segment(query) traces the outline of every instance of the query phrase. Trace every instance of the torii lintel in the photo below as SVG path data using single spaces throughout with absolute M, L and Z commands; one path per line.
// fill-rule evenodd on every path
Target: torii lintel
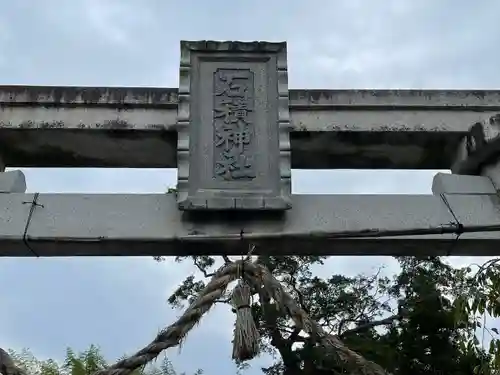
M 178 168 L 178 184 L 176 193 L 145 195 L 26 194 L 26 182 L 21 171 L 0 172 L 0 256 L 138 255 L 245 254 L 250 244 L 256 245 L 256 251 L 279 254 L 366 255 L 458 254 L 489 255 L 500 254 L 500 235 L 494 228 L 500 224 L 498 193 L 500 189 L 499 144 L 500 91 L 456 90 L 288 90 L 286 43 L 248 42 L 183 41 L 181 47 L 179 89 L 149 88 L 57 87 L 0 86 L 0 166 L 23 167 L 104 167 Z M 434 178 L 433 196 L 341 195 L 291 195 L 291 168 L 310 169 L 358 168 L 367 169 L 451 169 L 454 175 L 439 174 Z M 408 235 L 340 238 L 339 232 L 375 233 L 376 228 L 395 232 L 408 230 Z

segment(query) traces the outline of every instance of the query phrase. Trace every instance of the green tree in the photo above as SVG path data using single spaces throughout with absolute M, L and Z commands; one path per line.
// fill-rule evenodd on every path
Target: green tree
M 301 307 L 327 331 L 336 334 L 352 349 L 396 374 L 442 374 L 469 375 L 474 368 L 481 365 L 485 375 L 490 371 L 486 364 L 492 360 L 473 339 L 475 335 L 474 318 L 468 315 L 464 315 L 462 324 L 457 324 L 454 302 L 464 291 L 470 288 L 471 279 L 465 269 L 455 269 L 437 257 L 420 258 L 408 257 L 397 258 L 402 270 L 393 278 L 383 277 L 379 271 L 373 275 L 360 275 L 353 277 L 338 275 L 322 278 L 315 276 L 311 270 L 322 265 L 326 258 L 317 256 L 300 257 L 296 256 L 275 257 L 270 256 L 258 258 L 294 297 Z M 275 311 L 272 301 L 264 299 L 253 303 L 253 315 L 261 335 L 261 349 L 277 358 L 271 367 L 262 369 L 268 375 L 304 375 L 345 373 L 345 369 L 339 368 L 337 363 L 319 348 L 312 339 L 295 327 L 291 320 Z M 203 277 L 188 276 L 168 300 L 172 306 L 179 307 L 192 300 L 203 287 L 217 265 L 215 258 L 206 256 L 190 257 Z M 178 257 L 179 262 L 189 257 Z M 219 303 L 228 303 L 225 298 Z
M 70 348 L 67 349 L 64 361 L 60 363 L 52 359 L 44 360 L 39 360 L 27 348 L 18 353 L 11 350 L 8 351 L 9 355 L 17 366 L 25 371 L 26 375 L 91 375 L 97 371 L 104 369 L 109 365 L 100 351 L 99 347 L 92 345 L 87 349 L 78 353 Z M 179 373 L 175 370 L 170 360 L 165 356 L 159 364 L 151 364 L 143 368 L 136 370 L 132 375 L 187 375 L 183 372 Z M 194 375 L 203 375 L 202 370 L 197 370 Z
M 478 334 L 468 338 L 464 345 L 466 350 L 472 355 L 480 355 L 479 348 L 487 344 L 488 348 L 488 361 L 483 360 L 480 365 L 476 366 L 474 373 L 481 374 L 494 370 L 500 373 L 500 340 L 498 322 L 491 318 L 500 318 L 500 258 L 495 258 L 487 261 L 483 264 L 474 264 L 466 268 L 465 271 L 470 276 L 468 285 L 461 289 L 460 293 L 454 304 L 457 324 L 466 325 L 472 330 L 476 330 Z
M 392 325 L 381 339 L 385 346 L 393 348 L 391 357 L 380 358 L 380 362 L 389 359 L 384 365 L 396 373 L 417 375 L 424 374 L 471 374 L 477 366 L 490 361 L 488 356 L 478 345 L 474 354 L 464 350 L 464 345 L 471 337 L 475 337 L 475 332 L 470 323 L 474 320 L 468 315 L 463 324 L 457 325 L 453 303 L 463 288 L 467 287 L 469 281 L 463 269 L 456 269 L 445 263 L 439 257 L 428 257 L 422 258 L 406 257 L 399 259 L 401 271 L 396 277 L 390 293 L 397 301 L 401 317 L 396 324 Z M 491 369 L 485 368 L 483 374 L 489 374 Z

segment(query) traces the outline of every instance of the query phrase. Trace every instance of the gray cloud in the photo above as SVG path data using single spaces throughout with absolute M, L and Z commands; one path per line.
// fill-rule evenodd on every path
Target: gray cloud
M 295 87 L 494 87 L 499 85 L 494 48 L 500 37 L 498 22 L 494 18 L 500 5 L 495 0 L 486 0 L 477 4 L 464 1 L 424 1 L 392 0 L 382 4 L 365 1 L 343 1 L 331 2 L 312 0 L 307 3 L 295 0 L 285 2 L 260 0 L 236 5 L 226 0 L 217 0 L 208 2 L 151 0 L 145 3 L 138 0 L 78 1 L 51 0 L 40 2 L 26 0 L 22 2 L 9 2 L 3 9 L 3 57 L 8 56 L 8 63 L 4 63 L 2 75 L 6 77 L 6 83 L 55 84 L 176 86 L 180 39 L 198 39 L 285 40 L 289 41 L 290 85 Z
M 14 1 L 0 0 L 0 84 L 130 86 L 154 86 L 177 87 L 178 81 L 179 39 L 288 40 L 289 49 L 290 87 L 295 88 L 492 88 L 500 86 L 496 45 L 500 45 L 499 2 L 490 0 L 474 3 L 464 0 L 422 1 L 396 0 L 377 2 L 369 0 L 328 1 L 324 0 L 256 0 L 251 2 L 179 0 L 76 0 Z M 82 258 L 76 259 L 3 259 L 0 263 L 0 285 L 8 285 L 2 291 L 3 306 L 0 312 L 2 339 L 0 346 L 15 347 L 29 346 L 40 356 L 61 357 L 66 346 L 83 349 L 91 343 L 99 343 L 110 358 L 132 352 L 151 340 L 157 330 L 173 321 L 179 312 L 171 311 L 165 303 L 167 295 L 183 277 L 193 271 L 189 263 L 160 265 L 149 259 Z M 54 192 L 161 192 L 175 183 L 175 171 L 147 170 L 45 170 L 27 169 L 29 191 Z M 331 171 L 327 172 L 293 171 L 294 192 L 303 193 L 400 193 L 429 194 L 433 171 Z M 179 356 L 176 350 L 169 351 L 182 371 L 204 367 L 208 373 L 235 371 L 230 359 L 231 312 L 217 309 L 188 338 Z M 358 258 L 341 257 L 332 259 L 319 272 L 324 275 L 336 272 L 368 272 L 377 265 L 388 264 L 388 272 L 395 269 L 394 260 L 374 257 Z

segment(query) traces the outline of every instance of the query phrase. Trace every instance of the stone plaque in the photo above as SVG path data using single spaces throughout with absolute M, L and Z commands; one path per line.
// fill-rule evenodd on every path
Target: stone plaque
M 290 194 L 291 190 L 288 91 L 286 51 L 286 43 L 247 42 L 181 41 L 181 54 L 179 94 L 177 123 L 178 137 L 178 205 L 181 210 L 285 210 L 291 208 Z

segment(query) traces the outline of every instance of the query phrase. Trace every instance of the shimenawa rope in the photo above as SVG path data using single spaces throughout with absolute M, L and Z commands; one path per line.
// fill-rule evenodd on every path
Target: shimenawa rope
M 258 354 L 259 336 L 252 317 L 250 305 L 252 292 L 248 281 L 253 286 L 263 286 L 266 293 L 274 299 L 281 310 L 288 312 L 297 326 L 316 339 L 321 346 L 330 350 L 341 361 L 347 364 L 354 365 L 354 373 L 366 375 L 390 375 L 379 366 L 347 348 L 337 337 L 328 334 L 297 305 L 294 300 L 282 287 L 280 283 L 263 265 L 257 264 L 245 260 L 229 263 L 217 271 L 205 288 L 201 291 L 197 299 L 191 304 L 177 321 L 159 333 L 151 343 L 131 356 L 119 361 L 106 369 L 97 372 L 93 375 L 130 375 L 133 371 L 146 365 L 160 354 L 165 349 L 178 345 L 185 339 L 188 332 L 199 322 L 201 318 L 224 294 L 229 284 L 242 276 L 232 295 L 232 301 L 236 309 L 236 317 L 235 335 L 233 343 L 233 357 L 237 360 L 243 360 L 251 358 Z M 24 371 L 15 366 L 6 352 L 2 350 L 7 355 L 6 359 L 0 358 L 0 370 L 3 375 L 26 375 Z M 242 270 L 244 263 L 244 273 Z

